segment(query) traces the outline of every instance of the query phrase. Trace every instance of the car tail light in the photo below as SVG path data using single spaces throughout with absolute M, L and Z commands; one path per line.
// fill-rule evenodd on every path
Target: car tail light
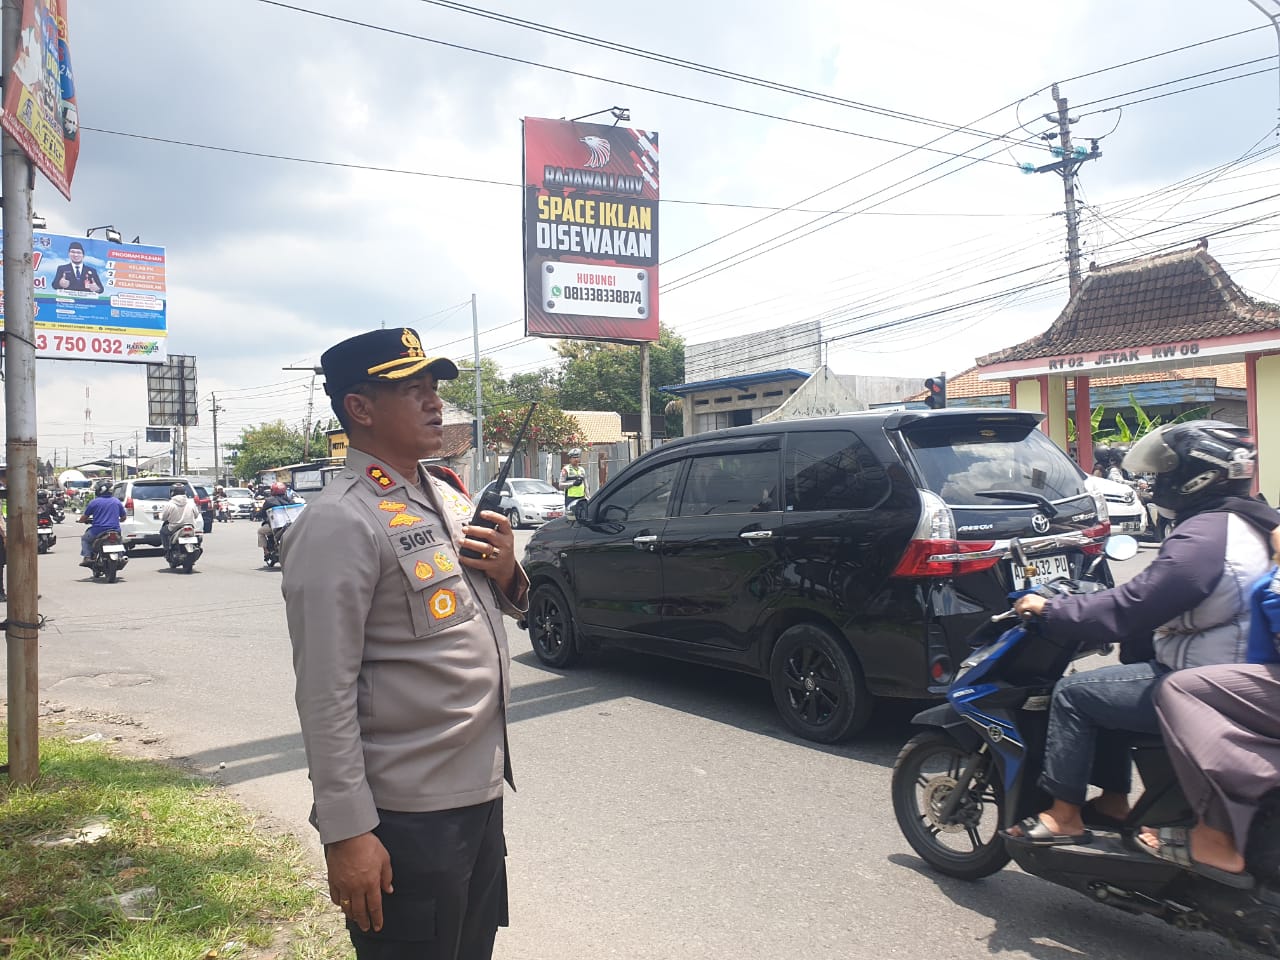
M 892 575 L 896 577 L 952 577 L 980 571 L 995 566 L 1000 560 L 999 554 L 991 554 L 995 546 L 994 541 L 961 541 L 956 539 L 955 523 L 949 507 L 935 494 L 929 491 L 921 491 L 922 507 L 921 517 L 912 538 Z
M 1111 524 L 1109 520 L 1104 520 L 1101 523 L 1081 531 L 1084 536 L 1091 538 L 1094 542 L 1082 546 L 1082 550 L 1085 554 L 1096 555 L 1103 553 L 1106 538 L 1111 534 Z
M 130 517 L 134 516 L 134 501 L 132 497 L 128 497 L 125 501 L 124 505 L 127 513 Z

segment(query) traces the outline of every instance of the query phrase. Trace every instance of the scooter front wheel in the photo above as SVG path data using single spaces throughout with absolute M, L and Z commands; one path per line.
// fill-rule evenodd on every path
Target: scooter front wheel
M 893 807 L 901 830 L 915 852 L 939 872 L 968 881 L 983 878 L 1003 868 L 1011 860 L 1000 833 L 1004 799 L 996 770 L 988 754 L 981 757 L 963 797 L 948 817 L 943 814 L 963 772 L 978 755 L 962 747 L 952 736 L 940 730 L 928 730 L 911 739 L 900 752 L 895 763 L 892 781 Z

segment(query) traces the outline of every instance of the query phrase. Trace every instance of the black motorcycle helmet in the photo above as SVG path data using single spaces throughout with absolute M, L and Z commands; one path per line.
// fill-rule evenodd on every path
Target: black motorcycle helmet
M 37 502 L 40 504 L 44 504 L 48 502 L 49 496 L 48 492 L 43 489 L 37 490 Z
M 1111 466 L 1113 455 L 1111 447 L 1105 444 L 1101 444 L 1093 446 L 1093 454 L 1095 463 L 1106 469 Z
M 105 497 L 111 495 L 112 485 L 109 481 L 102 481 L 95 486 L 94 491 L 96 497 Z
M 1246 429 L 1223 421 L 1200 420 L 1160 427 L 1135 442 L 1125 459 L 1124 467 L 1133 473 L 1154 473 L 1152 499 L 1159 506 L 1179 513 L 1217 496 L 1250 496 L 1256 465 L 1256 448 Z
M 173 483 L 170 488 L 170 496 L 186 495 L 186 489 L 184 485 L 180 483 Z

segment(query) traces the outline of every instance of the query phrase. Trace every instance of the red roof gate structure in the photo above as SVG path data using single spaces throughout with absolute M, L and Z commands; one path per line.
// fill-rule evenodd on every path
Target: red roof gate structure
M 1067 380 L 1075 380 L 1075 424 L 1090 422 L 1089 379 L 1142 369 L 1165 369 L 1243 361 L 1246 365 L 1248 425 L 1259 446 L 1259 487 L 1271 503 L 1280 503 L 1280 307 L 1249 298 L 1209 253 L 1206 239 L 1197 246 L 1100 267 L 1090 263 L 1090 273 L 1053 324 L 1043 333 L 1024 342 L 977 359 L 979 379 L 1009 379 L 1011 407 L 1044 411 L 1048 415 L 1042 429 L 1060 446 L 1067 449 Z M 1084 431 L 1077 441 L 1079 462 L 1087 471 L 1092 465 L 1092 440 Z

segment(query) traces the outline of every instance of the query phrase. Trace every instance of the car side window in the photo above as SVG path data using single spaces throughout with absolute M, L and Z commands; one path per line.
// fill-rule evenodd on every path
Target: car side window
M 597 516 L 605 517 L 605 510 L 611 515 L 630 522 L 641 522 L 666 518 L 675 483 L 682 465 L 681 461 L 673 461 L 649 470 L 611 491 L 598 508 Z
M 699 516 L 777 511 L 781 509 L 778 494 L 778 450 L 709 455 L 693 459 L 678 516 Z
M 886 471 L 880 461 L 856 435 L 847 431 L 807 431 L 788 434 L 787 440 L 786 509 L 790 511 L 817 511 L 867 509 L 878 505 L 890 491 L 890 485 Z

